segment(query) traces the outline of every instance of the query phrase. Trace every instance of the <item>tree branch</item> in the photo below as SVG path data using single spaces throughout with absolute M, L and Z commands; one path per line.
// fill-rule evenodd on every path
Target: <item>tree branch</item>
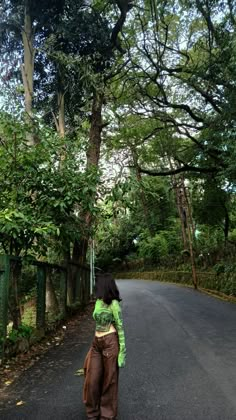
M 183 166 L 176 169 L 171 170 L 159 171 L 158 172 L 146 169 L 144 169 L 140 167 L 138 167 L 139 172 L 142 173 L 152 176 L 164 176 L 175 175 L 184 172 L 188 172 L 207 173 L 217 173 L 218 169 L 214 167 L 215 168 L 200 168 L 188 165 L 188 164 L 183 165 Z

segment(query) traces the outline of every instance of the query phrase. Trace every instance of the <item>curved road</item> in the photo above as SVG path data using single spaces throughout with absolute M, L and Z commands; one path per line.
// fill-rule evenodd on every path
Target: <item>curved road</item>
M 215 298 L 187 288 L 155 282 L 122 280 L 118 282 L 123 299 L 123 311 L 127 340 L 127 367 L 120 372 L 119 420 L 236 420 L 236 305 Z M 81 367 L 93 333 L 93 323 L 85 318 L 75 331 L 68 331 L 64 344 L 51 350 L 34 366 L 24 373 L 15 385 L 9 388 L 9 394 L 5 404 L 6 408 L 0 410 L 0 418 L 4 420 L 12 419 L 53 420 L 85 420 L 84 408 L 81 399 L 83 379 L 74 375 L 75 371 Z M 21 399 L 26 403 L 18 408 L 14 404 Z

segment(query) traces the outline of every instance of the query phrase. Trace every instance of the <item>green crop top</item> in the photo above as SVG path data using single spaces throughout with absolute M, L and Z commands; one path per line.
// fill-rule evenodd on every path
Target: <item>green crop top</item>
M 104 332 L 108 332 L 112 323 L 113 327 L 114 326 L 118 334 L 119 343 L 118 366 L 123 368 L 125 365 L 126 354 L 125 339 L 122 314 L 121 307 L 119 301 L 115 300 L 114 299 L 110 305 L 105 304 L 101 298 L 96 300 L 95 308 L 93 313 L 93 317 L 96 322 L 96 331 Z

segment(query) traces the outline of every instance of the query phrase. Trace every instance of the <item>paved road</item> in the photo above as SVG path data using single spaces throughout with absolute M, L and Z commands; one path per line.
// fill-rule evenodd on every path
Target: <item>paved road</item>
M 118 283 L 123 297 L 123 308 L 127 339 L 127 367 L 121 370 L 120 385 L 119 420 L 236 420 L 236 305 L 221 301 L 188 288 L 155 282 L 122 280 Z M 12 389 L 8 399 L 10 403 L 8 408 L 0 411 L 0 418 L 4 420 L 14 419 L 35 420 L 85 420 L 84 408 L 81 401 L 82 379 L 74 375 L 76 369 L 81 367 L 92 336 L 93 324 L 85 318 L 75 331 L 69 332 L 64 344 L 51 350 L 33 367 L 24 374 Z M 25 401 L 25 405 L 17 408 L 10 406 L 21 399 Z

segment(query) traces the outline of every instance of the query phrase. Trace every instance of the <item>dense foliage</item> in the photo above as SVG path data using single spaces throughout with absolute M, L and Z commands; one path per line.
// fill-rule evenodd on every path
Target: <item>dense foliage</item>
M 179 267 L 208 269 L 221 264 L 234 264 L 236 240 L 235 172 L 236 98 L 236 35 L 235 4 L 230 1 L 155 1 L 157 0 L 134 1 L 123 24 L 119 27 L 119 9 L 116 2 L 84 1 L 36 2 L 32 0 L 1 2 L 1 65 L 2 109 L 0 117 L 0 164 L 1 170 L 0 239 L 2 250 L 15 255 L 33 254 L 41 258 L 49 254 L 60 260 L 66 256 L 77 261 L 84 261 L 89 238 L 95 238 L 97 265 L 104 268 L 143 266 Z
M 24 137 L 26 129 L 24 122 L 19 120 L 17 121 L 2 112 L 0 116 L 0 133 L 1 137 L 0 154 L 0 163 L 1 167 L 0 184 L 1 199 L 0 206 L 0 221 L 1 231 L 0 244 L 5 253 L 17 256 L 30 253 L 37 257 L 47 256 L 50 246 L 52 247 L 55 240 L 58 256 L 62 255 L 66 244 L 83 233 L 84 227 L 80 219 L 80 215 L 89 208 L 93 210 L 93 203 L 88 200 L 88 196 L 92 196 L 96 183 L 96 174 L 84 172 L 83 154 L 78 152 L 82 146 L 78 138 L 77 142 L 68 140 L 66 157 L 61 161 L 61 153 L 62 141 L 52 130 L 38 127 L 37 134 L 40 141 L 35 147 L 28 147 Z

